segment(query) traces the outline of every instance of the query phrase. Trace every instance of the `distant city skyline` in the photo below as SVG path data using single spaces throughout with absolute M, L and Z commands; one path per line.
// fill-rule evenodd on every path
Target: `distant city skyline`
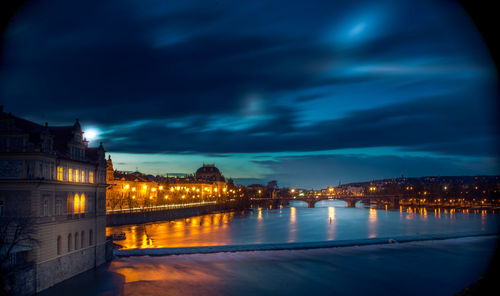
M 3 36 L 0 75 L 0 98 L 5 111 L 42 124 L 57 125 L 72 124 L 78 117 L 92 147 L 102 142 L 118 169 L 151 173 L 192 173 L 204 163 L 215 163 L 225 175 L 245 184 L 278 180 L 280 186 L 317 188 L 344 183 L 405 176 L 448 175 L 500 175 L 498 153 L 498 77 L 489 53 L 472 21 L 459 4 L 454 2 L 358 1 L 353 2 L 321 1 L 211 2 L 185 1 L 178 3 L 128 1 L 123 4 L 57 0 L 48 2 L 28 2 L 16 13 Z

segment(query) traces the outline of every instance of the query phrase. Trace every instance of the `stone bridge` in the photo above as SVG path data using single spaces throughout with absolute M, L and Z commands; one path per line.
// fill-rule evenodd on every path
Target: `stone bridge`
M 316 197 L 308 196 L 299 196 L 291 198 L 281 198 L 280 200 L 289 202 L 290 201 L 303 201 L 307 203 L 309 208 L 314 208 L 316 203 L 316 202 L 326 200 L 340 200 L 346 202 L 348 207 L 355 207 L 356 202 L 363 201 L 368 203 L 375 202 L 384 202 L 388 203 L 392 207 L 399 207 L 400 197 L 395 195 L 368 195 L 362 196 L 340 195 L 336 195 L 332 196 L 314 196 Z

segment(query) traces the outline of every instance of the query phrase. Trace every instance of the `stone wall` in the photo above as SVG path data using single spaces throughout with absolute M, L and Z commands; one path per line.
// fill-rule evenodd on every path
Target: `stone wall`
M 132 224 L 137 224 L 158 221 L 165 221 L 185 218 L 207 214 L 220 211 L 240 210 L 246 208 L 246 206 L 238 202 L 229 202 L 225 203 L 217 204 L 199 206 L 186 208 L 170 209 L 163 210 L 142 212 L 120 213 L 108 214 L 106 226 L 114 226 Z
M 6 287 L 8 295 L 31 295 L 35 294 L 35 285 L 34 281 L 35 271 L 32 264 L 28 264 L 24 269 L 19 270 L 10 276 L 7 280 Z
M 101 244 L 77 250 L 37 264 L 36 271 L 36 286 L 37 293 L 55 284 L 95 267 L 105 262 L 105 244 Z

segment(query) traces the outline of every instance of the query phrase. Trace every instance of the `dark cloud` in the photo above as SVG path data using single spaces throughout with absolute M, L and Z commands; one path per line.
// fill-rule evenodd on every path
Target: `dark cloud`
M 282 157 L 272 161 L 259 161 L 259 164 L 272 169 L 273 173 L 262 178 L 264 181 L 273 179 L 282 180 L 280 186 L 286 186 L 306 188 L 323 188 L 341 183 L 344 184 L 361 180 L 368 181 L 376 179 L 400 177 L 402 173 L 406 177 L 446 175 L 477 175 L 479 167 L 484 174 L 496 174 L 498 166 L 498 160 L 496 163 L 482 160 L 472 159 L 466 160 L 448 157 L 417 157 L 354 155 L 316 155 L 314 156 Z
M 2 39 L 2 66 L 0 70 L 0 102 L 14 114 L 42 122 L 67 124 L 78 118 L 85 124 L 99 129 L 107 150 L 136 153 L 204 154 L 209 157 L 221 157 L 229 153 L 302 152 L 355 148 L 382 147 L 447 156 L 471 156 L 492 157 L 496 155 L 498 83 L 494 68 L 479 35 L 465 13 L 457 3 L 425 1 L 411 4 L 399 1 L 312 1 L 239 1 L 185 1 L 173 4 L 162 1 L 105 1 L 85 2 L 59 0 L 52 2 L 28 2 L 9 26 Z

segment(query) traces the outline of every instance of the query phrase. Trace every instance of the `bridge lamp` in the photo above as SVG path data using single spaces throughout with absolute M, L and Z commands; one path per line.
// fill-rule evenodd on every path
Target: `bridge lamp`
M 129 189 L 130 185 L 129 187 L 129 184 L 126 184 L 125 187 L 125 189 Z
M 295 191 L 295 189 L 291 189 L 291 193 L 294 193 Z
M 136 191 L 136 188 L 134 187 L 132 187 L 132 191 Z
M 159 186 L 159 190 L 163 190 L 163 186 Z

